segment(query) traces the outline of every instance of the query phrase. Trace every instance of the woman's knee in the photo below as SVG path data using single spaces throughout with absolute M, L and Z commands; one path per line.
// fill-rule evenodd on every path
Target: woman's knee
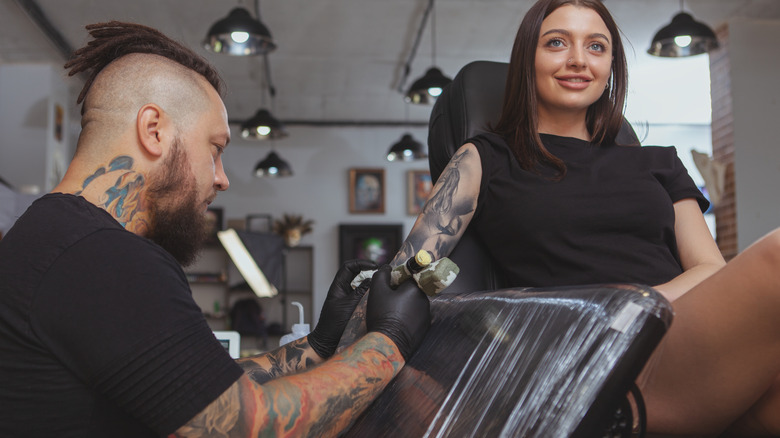
M 743 252 L 756 252 L 759 259 L 767 263 L 780 269 L 780 228 L 778 228 L 765 235 L 750 246 Z

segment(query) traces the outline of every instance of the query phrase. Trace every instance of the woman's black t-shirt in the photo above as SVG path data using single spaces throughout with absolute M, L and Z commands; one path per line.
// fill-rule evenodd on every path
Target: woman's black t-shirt
M 709 205 L 679 159 L 675 147 L 639 146 L 596 146 L 578 139 L 542 134 L 542 141 L 547 149 L 566 163 L 567 173 L 561 181 L 552 180 L 554 173 L 548 169 L 539 174 L 522 169 L 504 140 L 492 133 L 467 140 L 476 145 L 482 162 L 482 176 L 478 206 L 471 223 L 501 269 L 509 286 L 545 287 L 617 282 L 656 285 L 670 280 L 682 272 L 674 232 L 675 215 L 672 203 L 687 198 L 695 198 L 703 212 Z

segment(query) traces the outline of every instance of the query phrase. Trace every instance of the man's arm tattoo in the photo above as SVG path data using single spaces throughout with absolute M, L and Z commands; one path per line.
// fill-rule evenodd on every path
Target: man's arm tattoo
M 335 436 L 343 432 L 384 388 L 399 371 L 403 364 L 403 359 L 391 341 L 382 335 L 371 333 L 345 352 L 335 355 L 332 360 L 305 373 L 297 374 L 273 381 L 261 386 L 244 375 L 208 407 L 174 433 L 170 437 L 186 437 L 305 436 Z
M 256 356 L 239 360 L 238 363 L 252 380 L 258 384 L 262 384 L 279 377 L 299 372 L 313 366 L 322 361 L 311 349 L 305 337 L 282 346 L 271 352 Z

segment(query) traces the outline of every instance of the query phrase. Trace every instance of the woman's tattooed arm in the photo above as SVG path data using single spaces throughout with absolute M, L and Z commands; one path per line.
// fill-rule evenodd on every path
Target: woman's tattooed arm
M 402 263 L 421 249 L 431 251 L 436 259 L 448 256 L 464 232 L 476 208 L 482 174 L 481 163 L 476 147 L 472 144 L 466 144 L 455 153 L 433 189 L 430 196 L 403 245 L 391 264 L 396 265 Z
M 430 196 L 407 238 L 390 264 L 396 266 L 403 263 L 421 249 L 431 251 L 436 259 L 448 256 L 464 232 L 476 208 L 482 174 L 480 158 L 475 146 L 469 143 L 461 147 L 452 158 L 434 187 Z M 366 333 L 365 320 L 367 294 L 358 305 L 345 329 L 339 344 L 339 349 L 344 348 Z

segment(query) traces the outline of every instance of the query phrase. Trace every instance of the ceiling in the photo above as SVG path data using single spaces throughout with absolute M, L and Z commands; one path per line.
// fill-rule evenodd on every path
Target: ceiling
M 428 0 L 265 0 L 260 4 L 262 19 L 277 41 L 278 49 L 269 55 L 272 82 L 277 92 L 272 110 L 279 119 L 295 123 L 326 122 L 422 122 L 427 120 L 431 107 L 405 104 L 398 89 Z M 65 58 L 25 10 L 36 6 L 72 49 L 80 47 L 87 41 L 84 25 L 114 19 L 149 25 L 194 48 L 212 62 L 222 74 L 228 87 L 225 103 L 231 120 L 247 119 L 261 106 L 271 106 L 263 87 L 262 57 L 235 57 L 210 53 L 201 47 L 209 26 L 240 4 L 254 13 L 255 1 L 192 0 L 0 0 L 0 63 L 64 63 Z M 532 0 L 441 0 L 436 3 L 436 64 L 450 77 L 469 61 L 480 59 L 506 61 L 521 17 L 532 4 Z M 653 34 L 681 9 L 679 0 L 605 0 L 634 51 L 629 57 L 633 63 L 653 62 L 645 53 Z M 696 18 L 715 28 L 733 17 L 780 18 L 780 0 L 686 0 L 683 7 Z M 432 62 L 431 23 L 424 31 L 405 86 L 424 73 Z M 72 89 L 80 89 L 79 79 L 71 79 Z

